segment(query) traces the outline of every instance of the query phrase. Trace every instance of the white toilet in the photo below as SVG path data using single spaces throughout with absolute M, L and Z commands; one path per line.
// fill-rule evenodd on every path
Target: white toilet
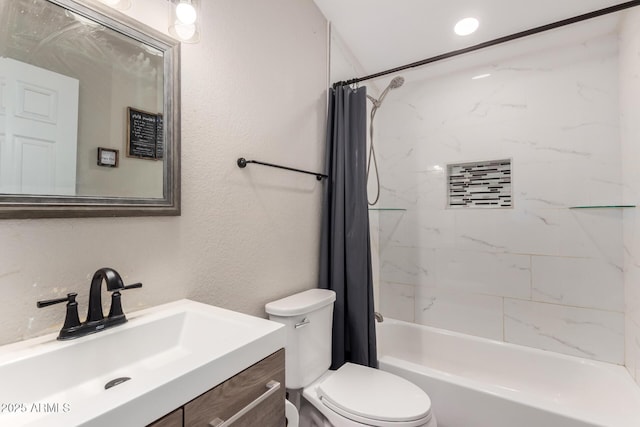
M 292 391 L 301 390 L 299 427 L 349 427 L 353 426 L 402 427 L 437 427 L 436 419 L 431 410 L 431 401 L 425 392 L 409 381 L 384 371 L 349 363 L 334 371 L 328 369 L 331 363 L 331 340 L 333 304 L 336 296 L 333 291 L 322 289 L 312 289 L 267 304 L 265 308 L 270 320 L 285 324 L 286 330 L 286 360 L 285 364 L 286 388 Z

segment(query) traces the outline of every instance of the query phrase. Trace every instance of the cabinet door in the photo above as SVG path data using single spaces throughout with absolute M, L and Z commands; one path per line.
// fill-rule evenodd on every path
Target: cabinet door
M 233 423 L 233 427 L 283 427 L 285 423 L 284 409 L 285 389 L 284 364 L 284 348 L 233 377 L 185 405 L 185 427 L 209 427 L 214 419 L 228 420 L 261 397 L 265 392 L 270 395 Z M 279 388 L 272 392 L 266 385 L 273 381 L 279 383 Z
M 169 414 L 149 425 L 148 427 L 183 427 L 183 410 L 184 409 L 180 408 L 175 411 Z

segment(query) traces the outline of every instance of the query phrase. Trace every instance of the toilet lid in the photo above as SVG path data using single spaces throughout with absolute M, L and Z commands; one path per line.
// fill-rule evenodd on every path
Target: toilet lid
M 332 375 L 320 384 L 317 389 L 319 397 L 325 405 L 347 417 L 356 420 L 363 418 L 368 420 L 367 424 L 376 425 L 375 421 L 386 422 L 408 422 L 430 417 L 431 405 L 430 399 L 424 391 L 412 383 L 398 376 L 379 370 L 354 364 L 348 363 L 341 367 Z

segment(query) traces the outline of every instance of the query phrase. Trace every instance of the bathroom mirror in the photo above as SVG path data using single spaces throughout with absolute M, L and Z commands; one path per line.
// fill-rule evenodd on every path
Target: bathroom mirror
M 180 133 L 179 42 L 112 9 L 95 0 L 0 0 L 0 218 L 180 215 Z

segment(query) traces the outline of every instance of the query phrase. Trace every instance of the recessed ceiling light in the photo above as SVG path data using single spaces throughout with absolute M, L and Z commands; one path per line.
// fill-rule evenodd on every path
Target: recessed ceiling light
M 474 80 L 486 78 L 492 75 L 488 73 L 486 73 L 484 74 L 477 75 L 471 78 Z
M 479 26 L 479 22 L 476 18 L 468 17 L 457 22 L 454 28 L 455 33 L 461 36 L 465 36 L 471 34 L 477 30 Z

